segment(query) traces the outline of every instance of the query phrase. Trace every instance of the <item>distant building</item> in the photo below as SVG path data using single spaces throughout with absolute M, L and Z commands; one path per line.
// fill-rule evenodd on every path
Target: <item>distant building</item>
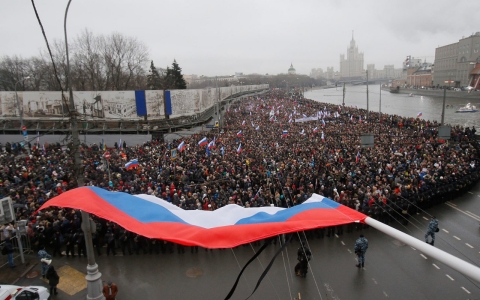
M 347 49 L 347 54 L 346 59 L 344 54 L 340 54 L 340 76 L 342 79 L 351 78 L 351 79 L 364 77 L 364 68 L 363 70 L 364 62 L 364 54 L 359 52 L 352 34 L 352 40 L 350 41 L 350 45 Z
M 294 67 L 293 68 L 293 64 L 291 64 L 290 68 L 288 70 L 288 74 L 295 75 L 296 73 L 296 71 Z
M 433 64 L 424 62 L 421 66 L 417 67 L 410 67 L 407 71 L 407 85 L 414 87 L 431 87 L 432 85 L 432 65 Z
M 324 78 L 325 76 L 324 72 L 322 68 L 313 68 L 310 73 L 310 77 L 316 79 Z
M 453 86 L 457 87 L 466 86 L 471 86 L 475 85 L 474 79 L 479 71 L 476 67 L 480 62 L 480 32 L 476 32 L 476 33 L 468 37 L 460 39 L 458 42 L 451 44 L 439 47 L 435 49 L 435 71 L 433 79 L 433 86 Z

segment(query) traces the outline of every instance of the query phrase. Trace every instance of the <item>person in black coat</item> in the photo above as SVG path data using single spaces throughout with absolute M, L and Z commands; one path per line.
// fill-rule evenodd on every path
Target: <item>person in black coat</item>
M 59 277 L 53 265 L 50 265 L 48 271 L 47 269 L 46 277 L 49 281 L 50 289 L 50 294 L 58 295 L 57 294 L 57 286 L 59 282 Z

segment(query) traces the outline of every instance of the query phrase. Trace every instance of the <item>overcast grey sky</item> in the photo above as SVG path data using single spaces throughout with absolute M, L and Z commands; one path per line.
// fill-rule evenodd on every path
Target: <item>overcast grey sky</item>
M 86 28 L 96 35 L 117 32 L 137 38 L 148 46 L 151 58 L 157 66 L 163 67 L 170 64 L 176 58 L 184 74 L 211 75 L 231 75 L 235 72 L 269 74 L 285 73 L 292 62 L 298 73 L 309 74 L 311 69 L 331 67 L 339 71 L 339 55 L 345 53 L 351 39 L 352 29 L 359 49 L 365 56 L 365 64 L 374 63 L 377 69 L 383 69 L 384 64 L 394 64 L 398 69 L 407 55 L 424 58 L 433 63 L 436 47 L 453 43 L 480 30 L 479 16 L 480 0 L 406 0 L 400 1 L 358 0 L 209 0 L 205 1 L 165 0 L 161 1 L 149 0 L 73 0 L 68 14 L 68 35 L 71 40 Z M 46 48 L 30 0 L 0 0 L 0 55 L 37 56 L 40 50 Z M 63 38 L 63 21 L 67 0 L 36 0 L 35 2 L 49 41 Z

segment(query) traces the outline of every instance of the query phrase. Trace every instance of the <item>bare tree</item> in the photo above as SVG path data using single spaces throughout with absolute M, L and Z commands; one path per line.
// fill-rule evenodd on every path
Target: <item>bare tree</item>
M 133 88 L 135 81 L 134 76 L 145 76 L 145 67 L 148 60 L 148 52 L 147 47 L 143 44 L 138 42 L 136 38 L 128 38 L 118 33 L 114 33 L 109 36 L 103 38 L 103 56 L 105 61 L 106 73 L 106 88 L 112 90 L 124 90 Z
M 17 90 L 26 90 L 30 82 L 21 80 L 29 75 L 29 65 L 28 60 L 17 56 L 10 57 L 4 56 L 0 61 L 0 87 L 5 90 L 10 91 L 15 90 L 15 85 L 18 81 Z
M 73 58 L 74 64 L 72 68 L 74 70 L 76 77 L 74 80 L 76 88 L 80 90 L 101 90 L 105 89 L 105 64 L 102 55 L 102 41 L 101 37 L 95 37 L 92 32 L 85 29 L 79 37 L 75 41 L 75 50 Z
M 146 70 L 149 55 L 147 47 L 135 38 L 125 36 L 119 33 L 114 33 L 107 36 L 95 36 L 91 31 L 85 30 L 69 45 L 70 55 L 71 77 L 71 84 L 74 90 L 123 90 L 140 89 L 146 86 Z M 55 90 L 66 89 L 67 68 L 65 46 L 63 41 L 57 40 L 51 44 L 52 55 L 57 69 L 58 81 L 54 70 L 52 60 L 47 51 L 42 51 L 39 57 L 34 57 L 27 59 L 15 56 L 11 57 L 5 56 L 0 59 L 0 88 L 6 90 L 14 90 L 16 82 L 29 75 L 34 79 L 17 84 L 18 90 L 30 89 L 35 90 Z

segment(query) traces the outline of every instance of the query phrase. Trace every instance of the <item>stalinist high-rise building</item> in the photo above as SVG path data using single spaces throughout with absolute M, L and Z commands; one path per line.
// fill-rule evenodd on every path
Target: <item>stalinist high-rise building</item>
M 358 52 L 358 48 L 353 37 L 353 32 L 352 35 L 352 40 L 350 41 L 350 45 L 347 49 L 347 57 L 345 60 L 345 55 L 343 54 L 340 55 L 340 78 L 349 78 L 353 79 L 358 78 L 364 78 L 364 71 L 363 67 L 364 63 L 364 54 Z

